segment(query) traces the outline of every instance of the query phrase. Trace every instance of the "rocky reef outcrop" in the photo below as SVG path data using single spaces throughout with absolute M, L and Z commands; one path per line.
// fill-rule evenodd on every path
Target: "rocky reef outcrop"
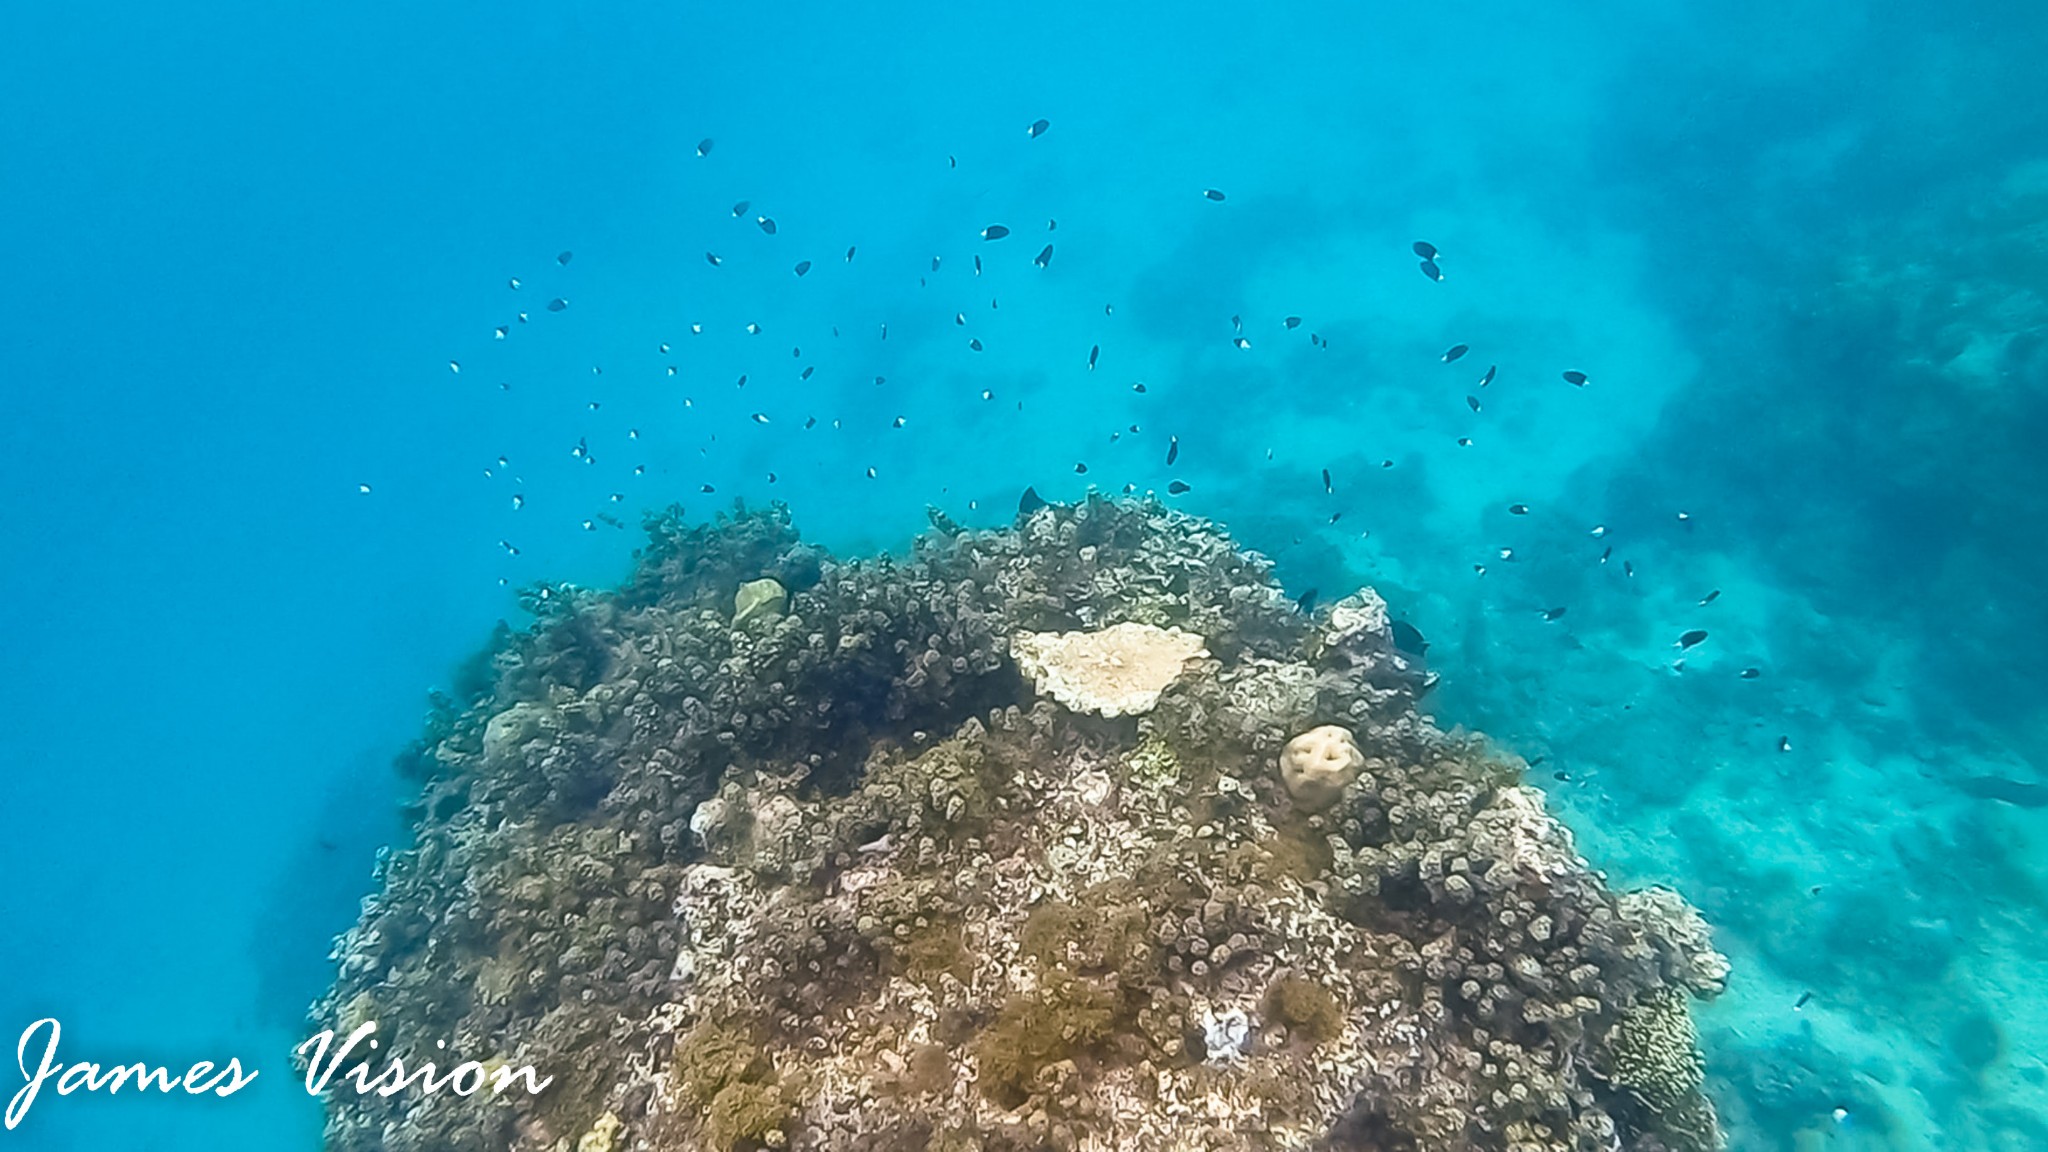
M 370 1060 L 449 1061 L 451 1051 L 534 1067 L 556 1079 L 539 1095 L 328 1094 L 327 1146 L 339 1152 L 775 1149 L 1312 1149 L 1695 1152 L 1719 1145 L 1686 1003 L 1718 992 L 1727 970 L 1696 913 L 1672 892 L 1616 893 L 1580 858 L 1513 756 L 1418 713 L 1423 671 L 1393 645 L 1383 604 L 1368 590 L 1306 615 L 1218 527 L 1146 501 L 1038 507 L 1002 531 L 963 531 L 944 519 L 904 557 L 842 561 L 802 543 L 780 507 L 688 526 L 677 511 L 653 517 L 633 575 L 617 590 L 531 589 L 532 627 L 507 631 L 404 762 L 420 784 L 414 843 L 385 857 L 360 922 L 337 943 L 337 983 L 314 1011 L 321 1029 L 375 1020 L 386 1043 Z M 1036 690 L 1050 675 L 1066 701 L 1090 698 L 1090 669 L 1110 678 L 1115 707 L 1076 710 Z M 741 589 L 773 580 L 775 610 L 746 611 Z

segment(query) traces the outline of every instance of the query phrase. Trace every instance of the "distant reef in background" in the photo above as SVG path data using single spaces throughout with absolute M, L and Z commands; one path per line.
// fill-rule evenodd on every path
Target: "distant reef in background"
M 320 1029 L 379 1023 L 373 1063 L 474 1060 L 533 1066 L 556 1081 L 537 1096 L 329 1093 L 326 1145 L 337 1152 L 670 1149 L 1322 1149 L 1699 1152 L 1721 1145 L 1687 1004 L 1720 992 L 1728 971 L 1697 912 L 1667 889 L 1617 893 L 1579 856 L 1514 757 L 1417 712 L 1430 681 L 1369 589 L 1306 611 L 1217 526 L 1144 500 L 1029 505 L 1008 529 L 966 532 L 939 513 L 907 556 L 841 560 L 801 541 L 781 506 L 689 526 L 676 508 L 647 519 L 650 542 L 616 591 L 537 585 L 522 594 L 536 621 L 500 634 L 406 760 L 419 785 L 412 844 L 380 861 L 377 891 L 337 947 L 338 979 L 314 1012 Z

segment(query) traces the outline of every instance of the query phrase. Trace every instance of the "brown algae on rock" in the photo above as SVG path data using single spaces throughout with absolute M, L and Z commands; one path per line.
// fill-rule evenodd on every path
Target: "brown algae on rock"
M 1037 509 L 1009 530 L 936 532 L 903 559 L 832 560 L 800 542 L 781 507 L 691 526 L 675 511 L 651 518 L 635 572 L 620 589 L 532 597 L 533 625 L 500 635 L 474 698 L 446 702 L 407 764 L 421 791 L 411 844 L 384 860 L 317 1019 L 375 1019 L 409 1065 L 447 1036 L 558 1078 L 544 1093 L 489 1104 L 330 1095 L 325 1144 L 335 1152 L 981 1149 L 1316 1149 L 1355 1145 L 1513 1152 L 1649 1147 L 1705 1152 L 1715 1137 L 1686 1002 L 1718 993 L 1728 971 L 1697 912 L 1669 890 L 1617 894 L 1589 867 L 1513 762 L 1474 738 L 1440 732 L 1415 709 L 1423 673 L 1393 645 L 1384 605 L 1367 589 L 1309 617 L 1219 528 L 1154 503 L 1096 500 Z

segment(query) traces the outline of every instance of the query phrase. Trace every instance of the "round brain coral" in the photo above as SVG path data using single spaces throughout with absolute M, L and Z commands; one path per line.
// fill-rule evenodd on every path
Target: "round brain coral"
M 1303 808 L 1320 809 L 1334 803 L 1344 788 L 1355 779 L 1365 760 L 1351 731 L 1340 726 L 1324 725 L 1293 737 L 1279 756 L 1278 767 L 1284 785 L 1297 804 Z

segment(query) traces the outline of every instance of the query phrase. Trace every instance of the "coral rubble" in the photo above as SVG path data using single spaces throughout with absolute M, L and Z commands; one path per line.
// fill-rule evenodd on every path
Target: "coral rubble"
M 338 981 L 315 1011 L 322 1028 L 373 1019 L 408 1064 L 448 1050 L 487 1051 L 557 1078 L 536 1097 L 331 1096 L 326 1143 L 338 1152 L 512 1149 L 1264 1149 L 1699 1150 L 1718 1144 L 1685 1001 L 1718 992 L 1726 971 L 1696 913 L 1673 893 L 1616 894 L 1582 861 L 1513 758 L 1431 724 L 1414 706 L 1423 671 L 1394 647 L 1383 603 L 1367 590 L 1307 616 L 1217 527 L 1146 502 L 1089 501 L 1034 509 L 1005 531 L 940 531 L 901 558 L 841 561 L 800 543 L 780 507 L 689 527 L 675 511 L 653 518 L 634 575 L 615 592 L 552 588 L 525 633 L 501 632 L 485 683 L 443 706 L 407 762 L 421 789 L 414 844 L 385 858 L 360 922 L 337 944 Z M 1122 708 L 1034 690 L 1059 649 L 1097 655 L 1130 643 L 1146 650 L 1139 701 Z

